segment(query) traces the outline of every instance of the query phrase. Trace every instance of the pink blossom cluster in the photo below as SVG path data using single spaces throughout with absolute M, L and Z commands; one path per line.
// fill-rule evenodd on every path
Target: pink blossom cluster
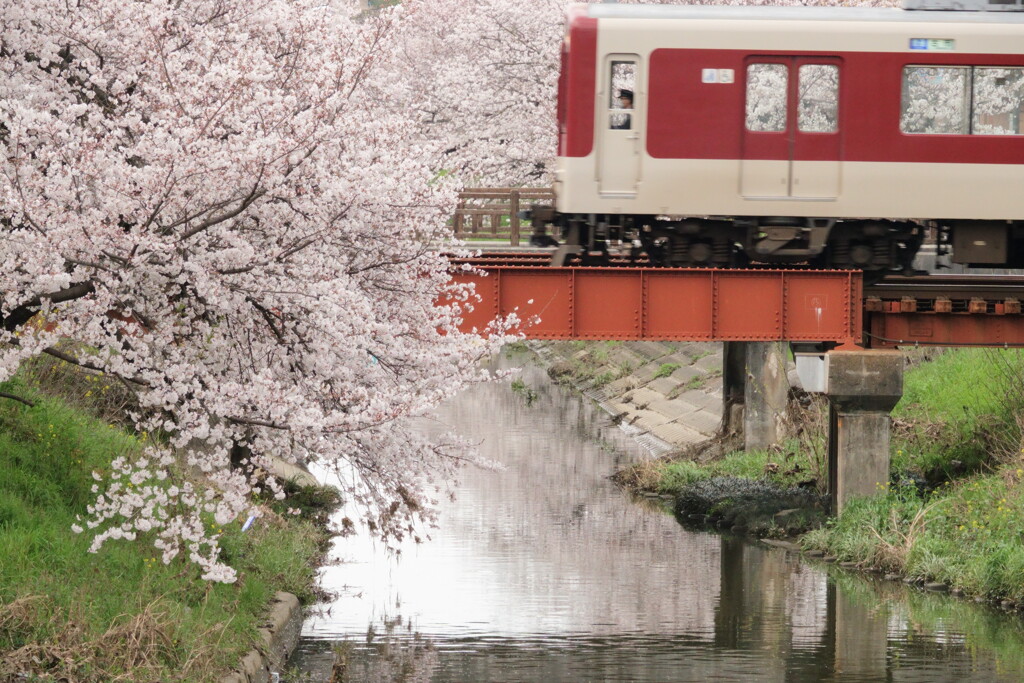
M 471 293 L 448 285 L 447 264 L 436 249 L 450 244 L 447 226 L 457 187 L 439 174 L 444 141 L 420 134 L 422 119 L 403 96 L 411 75 L 396 71 L 403 9 L 353 18 L 345 0 L 187 0 L 177 3 L 98 0 L 70 5 L 39 0 L 0 4 L 0 368 L 0 382 L 12 376 L 24 360 L 44 353 L 117 378 L 138 394 L 137 428 L 157 437 L 141 459 L 115 459 L 82 523 L 92 531 L 94 552 L 110 539 L 150 539 L 167 563 L 180 554 L 201 566 L 205 579 L 231 582 L 235 572 L 219 561 L 218 528 L 254 512 L 253 494 L 275 485 L 266 475 L 272 458 L 337 467 L 346 473 L 346 496 L 365 511 L 366 521 L 383 538 L 400 538 L 429 516 L 435 482 L 444 482 L 472 452 L 455 437 L 425 438 L 409 428 L 408 417 L 422 415 L 467 384 L 487 377 L 477 364 L 502 342 L 501 330 L 489 339 L 460 333 L 455 327 Z M 456 303 L 436 306 L 448 294 Z

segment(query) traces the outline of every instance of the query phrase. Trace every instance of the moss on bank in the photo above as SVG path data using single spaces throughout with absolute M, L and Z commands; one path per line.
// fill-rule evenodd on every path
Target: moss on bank
M 1016 351 L 954 350 L 912 365 L 906 373 L 904 397 L 894 412 L 892 483 L 873 498 L 851 502 L 840 519 L 823 520 L 812 503 L 779 518 L 778 508 L 790 509 L 792 491 L 825 490 L 823 404 L 811 404 L 800 422 L 801 436 L 772 451 L 732 454 L 708 465 L 682 460 L 652 462 L 618 476 L 630 488 L 674 495 L 679 513 L 708 516 L 707 521 L 747 527 L 758 535 L 777 536 L 802 532 L 801 544 L 863 567 L 879 569 L 920 581 L 938 582 L 973 595 L 1024 605 L 1024 471 L 1021 422 L 1024 417 L 1024 355 Z
M 150 543 L 109 542 L 99 554 L 88 554 L 89 534 L 74 534 L 70 527 L 92 499 L 93 471 L 104 472 L 114 457 L 138 451 L 141 440 L 62 401 L 39 393 L 25 375 L 0 390 L 31 398 L 34 408 L 8 400 L 0 400 L 0 680 L 10 680 L 139 681 L 217 681 L 258 641 L 257 629 L 276 590 L 291 591 L 307 601 L 313 599 L 315 566 L 328 538 L 322 527 L 306 519 L 282 515 L 275 503 L 266 503 L 265 515 L 245 534 L 237 523 L 222 530 L 223 559 L 240 572 L 235 584 L 209 584 L 198 579 L 198 569 L 180 559 L 164 566 Z M 310 490 L 302 499 L 308 503 L 310 516 L 336 499 Z

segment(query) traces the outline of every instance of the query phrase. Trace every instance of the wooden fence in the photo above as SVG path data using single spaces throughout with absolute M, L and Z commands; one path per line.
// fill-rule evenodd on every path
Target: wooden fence
M 521 229 L 521 220 L 518 215 L 520 210 L 528 208 L 533 202 L 552 203 L 554 198 L 553 190 L 549 188 L 475 188 L 467 189 L 460 193 L 460 199 L 453 221 L 454 234 L 457 238 L 466 240 L 481 239 L 509 240 L 512 246 L 520 245 Z

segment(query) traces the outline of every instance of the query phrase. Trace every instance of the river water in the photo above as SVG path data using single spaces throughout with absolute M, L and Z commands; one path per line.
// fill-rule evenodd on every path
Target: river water
M 1024 644 L 1020 620 L 985 607 L 804 561 L 796 554 L 740 538 L 686 529 L 652 501 L 632 501 L 607 479 L 617 466 L 644 455 L 604 414 L 575 395 L 548 383 L 539 369 L 527 367 L 522 378 L 537 394 L 531 403 L 505 383 L 476 386 L 440 410 L 440 422 L 424 428 L 453 429 L 480 442 L 483 455 L 504 464 L 505 470 L 465 470 L 455 501 L 444 503 L 431 542 L 405 547 L 398 557 L 361 538 L 338 539 L 333 555 L 340 563 L 323 569 L 322 583 L 337 599 L 307 621 L 293 662 L 295 681 L 329 681 L 337 650 L 346 662 L 344 681 L 568 681 L 1024 681 Z

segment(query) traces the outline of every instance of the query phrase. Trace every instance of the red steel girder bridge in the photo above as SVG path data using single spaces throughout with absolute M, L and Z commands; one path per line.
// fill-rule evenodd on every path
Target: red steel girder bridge
M 463 330 L 483 330 L 492 319 L 515 312 L 521 319 L 540 318 L 536 323 L 525 325 L 521 331 L 532 339 L 726 341 L 782 341 L 887 348 L 917 345 L 958 346 L 1024 346 L 1024 315 L 1020 312 L 1024 294 L 1024 278 L 1009 276 L 951 276 L 891 277 L 868 287 L 859 271 L 780 269 L 717 269 L 628 267 L 549 267 L 533 256 L 492 255 L 454 262 L 474 265 L 478 273 L 454 272 L 455 281 L 475 283 L 481 301 L 464 317 Z

